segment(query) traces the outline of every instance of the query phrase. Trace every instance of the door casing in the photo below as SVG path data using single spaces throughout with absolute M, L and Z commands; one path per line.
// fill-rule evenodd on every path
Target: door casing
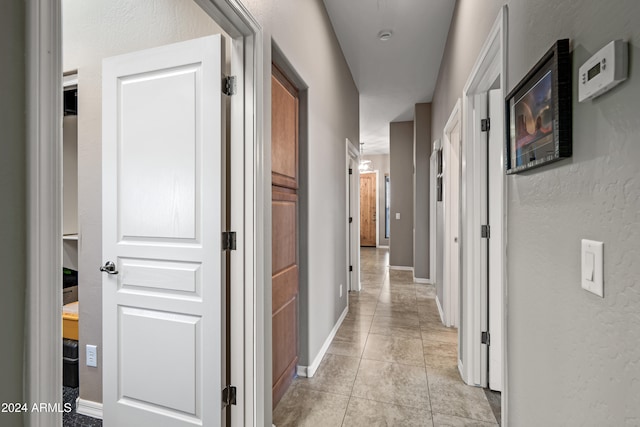
M 61 308 L 62 282 L 59 270 L 62 263 L 62 163 L 62 133 L 60 118 L 62 114 L 62 0 L 30 0 L 27 4 L 27 86 L 28 240 L 27 315 L 25 375 L 25 401 L 29 403 L 62 402 L 62 375 Z M 270 416 L 259 391 L 264 390 L 265 378 L 265 344 L 263 331 L 258 329 L 264 316 L 264 229 L 265 205 L 263 200 L 264 166 L 258 154 L 264 152 L 262 95 L 263 87 L 263 38 L 261 26 L 239 0 L 193 0 L 213 18 L 232 39 L 231 71 L 237 78 L 237 92 L 231 103 L 231 209 L 238 214 L 232 216 L 230 226 L 237 234 L 237 249 L 231 257 L 232 289 L 231 304 L 243 309 L 234 310 L 231 320 L 231 347 L 234 354 L 242 355 L 243 363 L 234 364 L 231 374 L 238 389 L 237 404 L 231 408 L 232 425 L 262 425 Z M 34 426 L 62 425 L 62 414 L 57 412 L 34 412 L 27 414 L 26 425 Z
M 361 291 L 360 274 L 360 246 L 359 242 L 360 230 L 360 218 L 359 214 L 360 210 L 359 179 L 360 174 L 358 169 L 359 159 L 359 150 L 347 137 L 345 143 L 346 175 L 345 179 L 346 193 L 347 198 L 346 203 L 347 208 L 346 215 L 346 249 L 349 254 L 352 268 L 351 272 L 347 264 L 347 276 L 349 279 L 348 291 Z M 353 219 L 349 224 L 349 217 Z
M 461 288 L 462 295 L 460 330 L 460 345 L 465 347 L 465 355 L 459 354 L 458 368 L 466 384 L 487 387 L 487 354 L 486 345 L 481 344 L 481 332 L 486 330 L 488 314 L 487 309 L 488 302 L 486 285 L 487 265 L 486 258 L 483 262 L 482 240 L 480 234 L 482 202 L 482 193 L 487 194 L 480 184 L 482 174 L 487 174 L 485 157 L 478 152 L 482 139 L 487 135 L 480 130 L 480 119 L 486 118 L 487 94 L 495 82 L 499 80 L 499 89 L 504 100 L 507 81 L 507 7 L 505 4 L 500 10 L 492 28 L 482 48 L 463 90 L 462 103 L 463 130 L 461 161 L 462 161 L 461 190 L 462 239 Z M 503 179 L 493 183 L 492 191 L 496 191 L 502 201 L 499 207 L 502 211 L 499 224 L 491 224 L 492 228 L 499 227 L 502 231 L 501 249 L 496 256 L 500 261 L 501 291 L 504 303 L 501 308 L 503 349 L 503 373 L 504 389 L 502 393 L 502 422 L 508 419 L 508 370 L 506 322 L 508 308 L 505 296 L 507 287 L 505 270 L 506 264 L 506 215 L 505 202 L 507 198 L 503 175 Z
M 459 313 L 460 255 L 460 212 L 459 208 L 460 190 L 460 161 L 459 154 L 453 154 L 454 150 L 460 151 L 461 124 L 460 99 L 458 99 L 445 126 L 443 134 L 444 190 L 444 258 L 443 303 L 444 321 L 447 326 L 459 327 Z

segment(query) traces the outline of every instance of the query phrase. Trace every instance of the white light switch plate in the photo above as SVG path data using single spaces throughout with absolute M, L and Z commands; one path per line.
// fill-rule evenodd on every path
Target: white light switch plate
M 396 220 L 400 220 L 400 213 L 396 213 Z
M 603 242 L 599 242 L 590 240 L 582 239 L 581 256 L 581 278 L 582 288 L 599 296 L 604 298 L 603 289 Z
M 86 365 L 90 367 L 97 367 L 97 346 L 95 345 L 86 345 Z

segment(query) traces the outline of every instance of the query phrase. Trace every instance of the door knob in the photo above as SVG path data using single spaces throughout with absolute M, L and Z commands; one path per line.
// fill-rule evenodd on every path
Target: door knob
M 100 267 L 100 271 L 102 272 L 106 272 L 107 274 L 114 275 L 118 274 L 118 272 L 116 269 L 116 265 L 111 261 L 107 261 L 104 266 Z

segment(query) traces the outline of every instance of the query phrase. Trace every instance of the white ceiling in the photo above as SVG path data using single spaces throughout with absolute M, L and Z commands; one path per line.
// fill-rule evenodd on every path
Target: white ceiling
M 413 120 L 414 104 L 432 100 L 437 77 L 456 0 L 324 0 L 328 13 L 360 94 L 360 142 L 364 144 L 365 154 L 389 153 L 389 122 Z M 391 30 L 393 34 L 390 40 L 380 41 L 377 35 L 382 30 Z

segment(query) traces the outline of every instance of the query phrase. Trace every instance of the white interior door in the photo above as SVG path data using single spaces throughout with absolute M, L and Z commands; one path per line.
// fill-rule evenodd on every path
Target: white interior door
M 488 377 L 489 387 L 494 390 L 501 391 L 503 387 L 502 368 L 503 345 L 502 340 L 503 296 L 502 298 L 503 270 L 501 251 L 503 246 L 502 218 L 504 214 L 502 194 L 504 190 L 503 129 L 503 101 L 499 90 L 490 90 L 489 95 L 489 115 L 491 122 L 489 134 L 488 159 L 488 168 L 489 210 L 488 214 L 491 231 L 489 242 L 488 317 L 490 337 L 489 354 L 489 373 Z
M 223 185 L 224 133 L 221 82 L 224 44 L 220 34 L 203 38 L 105 59 L 103 63 L 103 262 L 114 262 L 114 270 L 103 276 L 103 409 L 105 426 L 219 426 L 222 420 L 223 356 L 223 274 L 221 235 L 224 220 Z

